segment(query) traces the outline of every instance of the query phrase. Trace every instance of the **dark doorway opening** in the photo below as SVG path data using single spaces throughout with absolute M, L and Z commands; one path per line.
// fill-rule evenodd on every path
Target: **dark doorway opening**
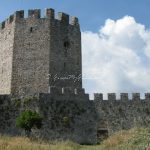
M 106 139 L 108 136 L 108 129 L 98 129 L 97 132 L 97 139 L 100 140 Z

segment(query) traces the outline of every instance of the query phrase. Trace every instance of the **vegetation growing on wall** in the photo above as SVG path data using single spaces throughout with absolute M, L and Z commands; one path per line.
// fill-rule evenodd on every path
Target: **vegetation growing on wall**
M 33 127 L 38 128 L 36 129 L 40 129 L 42 125 L 42 118 L 36 111 L 26 110 L 24 111 L 17 117 L 16 122 L 17 127 L 19 127 L 25 130 L 25 132 L 27 136 L 30 136 L 31 130 Z

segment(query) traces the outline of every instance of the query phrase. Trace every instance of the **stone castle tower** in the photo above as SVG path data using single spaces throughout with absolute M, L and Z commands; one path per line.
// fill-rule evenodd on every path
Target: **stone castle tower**
M 5 21 L 0 24 L 0 94 L 11 94 L 17 96 L 32 95 L 36 93 L 45 93 L 49 92 L 51 87 L 78 89 L 82 92 L 82 81 L 81 77 L 82 73 L 81 66 L 81 35 L 80 28 L 77 17 L 70 17 L 64 13 L 58 13 L 58 19 L 55 18 L 55 13 L 53 9 L 46 9 L 45 13 L 45 17 L 41 17 L 41 13 L 39 9 L 28 10 L 28 17 L 24 17 L 24 11 L 17 11 L 12 15 Z

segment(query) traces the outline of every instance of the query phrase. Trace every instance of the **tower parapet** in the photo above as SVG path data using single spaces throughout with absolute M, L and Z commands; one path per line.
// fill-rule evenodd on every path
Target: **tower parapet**
M 62 23 L 69 24 L 69 15 L 61 12 L 59 12 L 58 15 L 58 21 L 59 19 Z
M 74 26 L 78 26 L 79 25 L 78 18 L 73 16 L 69 16 L 68 14 L 62 12 L 58 12 L 57 16 L 55 18 L 55 10 L 51 8 L 47 8 L 46 10 L 45 8 L 45 13 L 43 17 L 40 16 L 42 16 L 41 14 L 41 10 L 39 9 L 29 9 L 28 12 L 28 16 L 29 17 L 25 18 L 24 11 L 25 10 L 20 10 L 15 12 L 15 13 L 11 15 L 4 21 L 0 23 L 0 30 L 3 30 L 5 27 L 13 22 L 15 22 L 20 21 L 24 19 L 51 19 L 54 20 L 52 19 L 58 20 L 63 23 L 67 25 L 69 25 L 69 24 Z
M 55 10 L 51 8 L 47 9 L 45 9 L 45 17 L 49 19 L 55 19 Z
M 34 10 L 31 9 L 29 10 L 28 11 L 28 18 L 33 18 L 37 19 L 41 18 L 41 10 L 39 9 L 32 9 Z
M 128 95 L 128 93 L 120 93 L 120 98 L 122 101 L 126 101 L 129 100 Z
M 114 93 L 108 93 L 108 100 L 112 101 L 115 100 L 116 100 L 116 94 Z
M 19 10 L 21 11 L 17 11 L 12 15 L 10 16 L 13 16 L 14 20 L 11 21 L 17 21 L 21 19 L 24 19 L 24 10 Z
M 73 16 L 71 18 L 71 24 L 74 25 L 78 26 L 79 24 L 78 18 Z

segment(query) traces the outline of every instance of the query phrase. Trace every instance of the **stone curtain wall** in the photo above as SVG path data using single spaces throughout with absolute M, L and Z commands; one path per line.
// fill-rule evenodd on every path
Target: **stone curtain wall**
M 133 93 L 133 96 L 131 100 L 128 99 L 128 95 L 127 93 L 123 93 L 121 94 L 121 98 L 120 100 L 116 100 L 116 97 L 115 93 L 112 93 L 108 94 L 108 100 L 103 100 L 103 95 L 101 94 L 95 94 L 95 98 L 94 99 L 96 108 L 100 116 L 100 120 L 98 123 L 98 130 L 104 130 L 104 129 L 108 130 L 110 134 L 116 131 L 123 129 L 128 129 L 137 126 L 145 126 L 150 124 L 150 94 L 148 93 L 145 94 L 145 99 L 140 99 L 140 94 L 138 93 Z
M 43 118 L 43 126 L 41 130 L 33 130 L 32 135 L 33 136 L 52 140 L 61 139 L 69 139 L 79 143 L 89 144 L 97 142 L 97 133 L 102 133 L 101 131 L 108 131 L 109 134 L 111 134 L 122 129 L 128 129 L 137 126 L 145 126 L 150 124 L 150 101 L 149 94 L 146 94 L 146 99 L 143 100 L 137 99 L 138 94 L 132 94 L 137 98 L 132 100 L 128 100 L 123 95 L 121 100 L 115 100 L 114 94 L 109 94 L 109 100 L 102 100 L 102 94 L 95 94 L 95 98 L 94 101 L 89 101 L 88 94 L 84 94 L 84 90 L 81 91 L 81 89 L 74 90 L 66 88 L 64 90 L 57 88 L 51 88 L 51 93 L 44 94 L 40 94 L 36 97 L 25 97 L 23 100 L 11 98 L 9 95 L 0 95 L 0 133 L 3 134 L 19 135 L 24 133 L 20 129 L 16 128 L 15 120 L 21 111 L 28 109 L 35 110 L 41 114 Z
M 98 118 L 93 101 L 87 101 L 84 99 L 80 100 L 81 99 L 79 96 L 79 100 L 75 100 L 68 99 L 68 96 L 63 96 L 67 98 L 63 100 L 61 99 L 56 99 L 58 100 L 53 99 L 52 95 L 46 94 L 40 94 L 40 111 L 42 115 L 44 118 L 44 125 L 41 130 L 40 133 L 37 133 L 37 136 L 42 138 L 43 137 L 54 140 L 58 139 L 59 140 L 63 139 L 66 140 L 70 140 L 83 144 L 93 144 L 97 142 L 97 132 L 96 123 Z
M 0 134 L 18 135 L 19 134 L 19 130 L 16 127 L 15 120 L 18 115 L 19 115 L 20 103 L 19 101 L 19 104 L 16 100 L 16 102 L 12 102 L 11 97 L 10 95 L 0 95 Z
M 97 142 L 97 130 L 96 123 L 98 118 L 95 107 L 94 101 L 89 101 L 87 94 L 82 93 L 78 94 L 70 89 L 64 89 L 65 92 L 62 92 L 57 89 L 51 89 L 51 94 L 41 94 L 37 97 L 26 97 L 22 100 L 10 98 L 10 96 L 6 95 L 5 96 L 1 95 L 0 98 L 0 133 L 3 134 L 19 135 L 23 135 L 23 131 L 17 128 L 15 122 L 17 117 L 21 111 L 28 109 L 35 110 L 41 114 L 43 118 L 43 125 L 41 129 L 32 131 L 32 136 L 44 139 L 53 140 L 71 140 L 79 143 L 86 144 L 93 144 Z

